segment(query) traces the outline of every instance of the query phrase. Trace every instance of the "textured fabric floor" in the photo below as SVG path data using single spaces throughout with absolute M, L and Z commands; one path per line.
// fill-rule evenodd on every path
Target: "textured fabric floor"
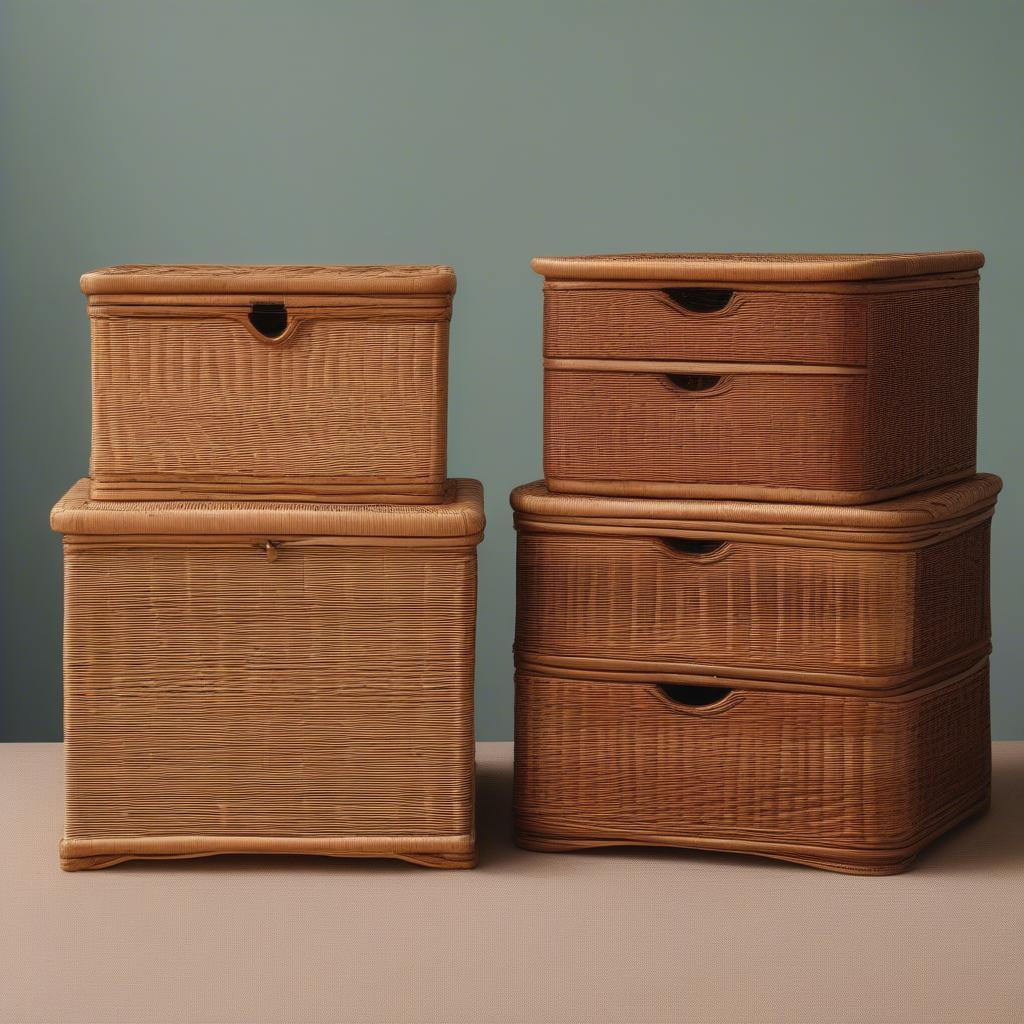
M 255 857 L 132 863 L 100 872 L 62 873 L 56 865 L 62 801 L 60 745 L 0 744 L 0 810 L 8 845 L 0 892 L 0 1020 L 6 1024 L 300 1024 L 430 1024 L 526 1024 L 730 1022 L 921 1024 L 1018 1022 L 1024 1002 L 1024 743 L 996 744 L 994 810 L 935 845 L 908 875 L 879 878 L 847 877 L 753 858 L 676 851 L 608 850 L 567 855 L 526 853 L 511 845 L 511 744 L 482 744 L 479 749 L 480 868 L 446 873 L 394 862 Z

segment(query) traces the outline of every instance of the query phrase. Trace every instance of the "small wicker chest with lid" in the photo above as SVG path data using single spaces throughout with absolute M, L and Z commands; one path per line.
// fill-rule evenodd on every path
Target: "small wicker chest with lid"
M 897 255 L 800 255 L 670 254 L 536 259 L 533 268 L 544 276 L 545 478 L 551 490 L 604 495 L 716 498 L 846 504 L 871 502 L 970 476 L 975 472 L 978 329 L 978 251 Z
M 450 268 L 438 266 L 130 266 L 109 267 L 83 275 L 80 285 L 89 298 L 93 353 L 93 427 L 91 473 L 95 497 L 136 499 L 245 498 L 254 500 L 440 502 L 446 476 L 447 342 L 455 277 Z
M 100 868 L 127 859 L 255 852 L 394 857 L 439 867 L 470 867 L 475 861 L 473 814 L 473 674 L 477 543 L 484 525 L 481 488 L 474 480 L 451 481 L 437 504 L 415 505 L 149 501 L 113 501 L 90 498 L 87 480 L 76 485 L 54 509 L 51 525 L 65 536 L 65 649 L 66 826 L 60 855 L 65 869 Z

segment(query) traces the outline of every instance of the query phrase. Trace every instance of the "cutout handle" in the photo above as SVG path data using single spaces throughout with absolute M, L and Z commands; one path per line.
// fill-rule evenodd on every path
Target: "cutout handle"
M 665 295 L 676 305 L 692 313 L 705 314 L 719 312 L 727 306 L 733 297 L 733 291 L 728 289 L 686 287 L 663 289 Z
M 680 684 L 658 684 L 657 688 L 665 698 L 675 704 L 688 708 L 700 708 L 707 709 L 720 704 L 728 699 L 734 690 L 704 685 Z
M 288 312 L 283 302 L 253 302 L 248 317 L 250 325 L 265 341 L 280 341 L 287 332 L 289 323 Z
M 721 375 L 699 374 L 664 374 L 666 378 L 672 386 L 679 390 L 692 393 L 704 392 L 712 389 L 722 380 Z
M 718 551 L 725 546 L 726 541 L 668 537 L 662 537 L 658 540 L 665 546 L 675 553 L 690 556 L 702 556 L 711 554 Z

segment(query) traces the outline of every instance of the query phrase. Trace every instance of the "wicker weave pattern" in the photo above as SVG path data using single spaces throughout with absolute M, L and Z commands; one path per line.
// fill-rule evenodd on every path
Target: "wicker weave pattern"
M 227 534 L 123 535 L 104 533 L 105 502 L 94 510 L 73 494 L 53 515 L 57 525 L 74 516 L 80 529 L 90 528 L 90 511 L 99 517 L 99 532 L 65 536 L 65 706 L 67 813 L 62 862 L 67 868 L 100 867 L 134 856 L 185 856 L 221 852 L 275 851 L 399 857 L 442 867 L 473 864 L 473 668 L 476 564 L 474 546 L 480 535 L 446 536 L 452 522 L 437 508 L 438 537 L 361 537 L 345 533 L 365 526 L 368 513 L 339 508 L 333 535 L 284 537 L 271 546 L 257 538 Z M 462 502 L 478 504 L 467 525 L 482 525 L 478 485 L 461 486 Z M 145 514 L 145 503 L 136 503 L 124 524 Z M 412 523 L 412 511 L 397 509 L 392 516 Z
M 516 649 L 521 661 L 586 671 L 716 677 L 755 674 L 800 687 L 837 685 L 845 690 L 905 689 L 968 652 L 986 652 L 989 644 L 988 579 L 989 509 L 979 517 L 958 515 L 977 492 L 969 483 L 946 488 L 949 519 L 941 518 L 942 492 L 932 492 L 938 520 L 931 528 L 909 533 L 892 526 L 892 512 L 879 511 L 875 528 L 824 533 L 774 522 L 772 506 L 762 506 L 761 533 L 738 533 L 726 517 L 693 527 L 669 501 L 658 519 L 648 503 L 647 516 L 599 517 L 600 500 L 580 498 L 555 501 L 544 518 L 529 513 L 545 503 L 531 486 L 513 494 L 519 532 Z M 689 536 L 720 546 L 710 551 L 676 550 L 672 543 Z M 616 503 L 627 513 L 635 503 L 624 499 Z M 996 485 L 989 481 L 989 501 Z
M 863 480 L 863 413 L 866 395 L 865 378 L 840 376 L 770 375 L 737 374 L 726 377 L 715 391 L 691 395 L 675 389 L 663 374 L 605 370 L 574 371 L 550 369 L 545 370 L 544 471 L 551 489 L 588 493 L 649 494 L 655 496 L 684 495 L 695 489 L 710 497 L 715 486 L 725 495 L 767 499 L 780 488 L 798 489 L 811 501 L 820 490 L 836 497 L 858 491 Z
M 545 294 L 545 475 L 552 489 L 576 493 L 794 501 L 849 504 L 873 501 L 971 475 L 974 471 L 977 392 L 977 283 L 960 273 L 861 285 L 855 290 L 822 291 L 799 285 L 754 288 L 727 260 L 719 268 L 731 298 L 720 311 L 692 312 L 680 307 L 668 291 L 635 278 L 610 259 L 580 268 L 580 279 L 550 281 Z M 679 278 L 665 286 L 683 286 L 701 278 Z M 702 389 L 692 391 L 694 375 L 705 377 Z M 730 290 L 729 273 L 740 283 Z M 765 274 L 777 265 L 766 260 Z M 593 270 L 599 287 L 586 276 Z
M 714 361 L 785 362 L 862 365 L 866 362 L 867 339 L 866 320 L 879 295 L 808 294 L 797 292 L 735 292 L 726 309 L 714 315 L 689 312 L 672 301 L 664 291 L 653 289 L 548 289 L 544 293 L 544 352 L 547 357 L 636 358 Z
M 516 815 L 518 841 L 529 847 L 548 850 L 631 843 L 697 847 L 755 853 L 856 873 L 886 874 L 905 869 L 921 847 L 960 820 L 988 804 L 989 769 L 987 664 L 983 663 L 967 673 L 903 697 L 871 698 L 746 691 L 740 686 L 718 706 L 692 710 L 666 700 L 655 686 L 593 682 L 524 674 L 517 676 Z
M 287 341 L 279 345 L 261 343 L 235 317 L 186 311 L 158 316 L 105 315 L 101 306 L 93 314 L 93 429 L 92 470 L 97 494 L 118 497 L 234 497 L 296 499 L 421 501 L 441 499 L 446 463 L 447 321 L 434 318 L 419 322 L 386 319 L 376 323 L 323 313 L 302 320 Z
M 877 553 L 735 543 L 719 559 L 679 556 L 656 540 L 626 538 L 609 545 L 604 538 L 541 534 L 523 537 L 519 552 L 518 650 L 525 656 L 593 659 L 599 656 L 638 670 L 717 674 L 723 669 L 772 669 L 798 681 L 808 672 L 843 676 L 846 686 L 882 687 L 903 681 L 908 673 L 923 673 L 960 650 L 987 646 L 987 528 L 978 526 L 965 541 L 962 537 L 923 552 Z M 924 560 L 926 585 L 918 584 L 917 574 Z

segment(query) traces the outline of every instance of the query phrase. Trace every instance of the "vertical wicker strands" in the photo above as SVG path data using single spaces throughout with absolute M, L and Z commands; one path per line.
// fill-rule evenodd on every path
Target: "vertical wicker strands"
M 61 863 L 68 869 L 101 867 L 134 857 L 176 857 L 228 852 L 287 852 L 355 856 L 391 856 L 435 866 L 466 867 L 475 863 L 473 820 L 473 668 L 476 568 L 475 547 L 483 529 L 482 491 L 474 481 L 455 481 L 441 504 L 420 506 L 90 500 L 84 480 L 54 509 L 53 527 L 65 534 L 66 572 L 65 652 L 67 813 Z

